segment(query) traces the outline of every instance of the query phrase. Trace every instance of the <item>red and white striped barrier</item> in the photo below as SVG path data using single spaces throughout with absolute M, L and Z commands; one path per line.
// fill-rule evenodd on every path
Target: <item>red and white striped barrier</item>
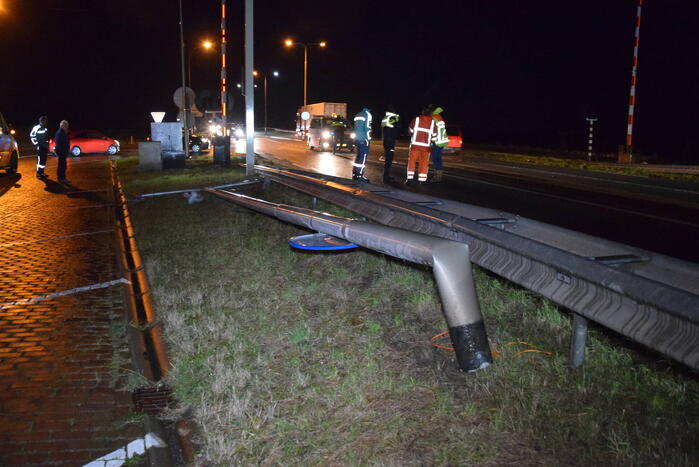
M 637 77 L 638 54 L 641 18 L 641 11 L 643 0 L 638 0 L 636 24 L 635 29 L 634 51 L 633 56 L 629 106 L 627 127 L 626 146 L 627 151 L 630 158 L 631 154 L 633 131 L 634 110 L 635 104 L 635 92 Z
M 221 74 L 221 98 L 222 126 L 223 136 L 228 136 L 227 121 L 227 85 L 226 81 L 227 77 L 226 68 L 226 43 L 227 45 L 226 36 L 226 0 L 222 0 L 221 5 L 221 53 L 222 57 Z

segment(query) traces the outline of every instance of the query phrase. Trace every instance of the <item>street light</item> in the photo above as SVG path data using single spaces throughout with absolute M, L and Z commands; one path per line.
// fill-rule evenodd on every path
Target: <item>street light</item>
M 303 106 L 307 105 L 307 86 L 308 52 L 308 45 L 316 45 L 324 49 L 327 45 L 327 41 L 323 41 L 316 43 L 305 43 L 293 41 L 292 39 L 287 39 L 283 42 L 287 47 L 291 47 L 296 45 L 303 46 L 304 50 L 304 97 Z
M 255 77 L 262 76 L 264 81 L 264 128 L 265 136 L 267 133 L 267 128 L 268 124 L 267 115 L 267 74 L 256 71 L 258 70 L 253 70 L 253 76 Z M 272 74 L 275 78 L 279 76 L 279 71 L 273 71 Z
M 201 48 L 207 50 L 211 50 L 214 46 L 213 42 L 209 40 L 203 40 L 199 45 L 199 47 L 193 47 L 189 49 L 188 56 L 188 85 L 192 88 L 191 73 L 191 66 L 192 54 L 195 48 Z

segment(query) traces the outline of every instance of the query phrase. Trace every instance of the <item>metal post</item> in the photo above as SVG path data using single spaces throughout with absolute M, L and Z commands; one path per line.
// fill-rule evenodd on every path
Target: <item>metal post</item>
M 569 366 L 574 369 L 580 367 L 584 362 L 586 346 L 586 342 L 588 327 L 588 319 L 577 313 L 573 313 L 573 327 L 570 350 L 569 362 Z
M 589 117 L 585 119 L 589 122 L 588 147 L 588 161 L 592 160 L 593 135 L 594 122 L 598 120 L 597 118 L 589 118 Z
M 184 139 L 184 150 L 185 158 L 188 153 L 189 143 L 188 125 L 187 122 L 188 108 L 185 75 L 185 48 L 183 28 L 183 19 L 182 0 L 179 0 L 179 19 L 181 46 L 181 76 L 182 74 L 183 107 L 182 112 L 183 116 L 182 123 Z
M 191 65 L 192 49 L 190 46 L 190 48 L 187 55 L 187 84 L 190 88 L 192 87 L 191 80 Z
M 307 51 L 308 49 L 306 44 L 303 44 L 304 48 L 304 101 L 303 103 L 305 107 L 307 104 L 307 77 L 308 59 L 308 55 Z
M 266 136 L 267 134 L 267 127 L 268 123 L 267 116 L 267 75 L 265 72 L 264 77 L 264 132 Z
M 245 0 L 245 86 L 246 94 L 245 98 L 246 106 L 246 175 L 250 176 L 255 173 L 254 166 L 254 140 L 255 136 L 254 119 L 254 97 L 253 60 L 254 62 L 253 47 L 254 34 L 253 25 L 253 0 Z
M 224 137 L 228 135 L 227 126 L 227 92 L 226 87 L 227 85 L 226 80 L 227 76 L 226 69 L 226 0 L 222 0 L 221 21 L 221 52 L 222 56 L 221 79 L 221 98 L 222 130 L 222 134 Z
M 641 11 L 643 0 L 638 0 L 636 23 L 635 30 L 634 49 L 632 65 L 632 71 L 630 91 L 629 107 L 627 125 L 626 150 L 630 163 L 632 160 L 632 147 L 633 127 L 635 103 L 635 92 L 637 77 L 638 54 L 640 35 Z

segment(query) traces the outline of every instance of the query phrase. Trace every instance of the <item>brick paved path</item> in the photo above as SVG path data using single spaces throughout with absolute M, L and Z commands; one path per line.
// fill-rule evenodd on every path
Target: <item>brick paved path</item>
M 32 298 L 120 279 L 114 229 L 113 204 L 109 167 L 104 157 L 85 157 L 70 161 L 68 174 L 73 188 L 65 188 L 55 182 L 55 159 L 50 158 L 48 172 L 53 179 L 46 183 L 34 178 L 34 158 L 20 159 L 20 177 L 0 174 L 0 465 L 82 465 L 113 451 L 143 434 L 140 424 L 124 424 L 130 408 L 130 393 L 116 390 L 122 383 L 114 370 L 114 361 L 128 362 L 128 346 L 119 336 L 126 317 L 122 284 L 31 302 Z

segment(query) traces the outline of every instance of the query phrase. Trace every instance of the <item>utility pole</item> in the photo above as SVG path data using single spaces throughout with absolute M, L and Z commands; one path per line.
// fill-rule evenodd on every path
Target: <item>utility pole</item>
M 182 96 L 183 104 L 182 113 L 183 117 L 182 121 L 184 140 L 184 152 L 186 158 L 189 148 L 188 117 L 188 109 L 189 105 L 187 101 L 187 92 L 185 77 L 185 46 L 183 28 L 183 19 L 182 0 L 179 0 L 179 19 L 181 46 L 181 61 L 182 89 Z
M 245 0 L 245 89 L 246 93 L 245 97 L 246 107 L 246 175 L 250 176 L 255 173 L 254 164 L 254 140 L 255 136 L 254 119 L 254 91 L 253 68 L 254 57 L 253 53 L 254 49 L 253 12 L 253 0 Z
M 641 11 L 643 0 L 638 0 L 636 20 L 634 46 L 630 92 L 629 107 L 627 125 L 626 148 L 625 148 L 628 159 L 628 163 L 632 161 L 632 151 L 633 129 L 635 102 L 635 92 L 637 77 L 638 55 L 640 33 L 641 15 Z
M 593 140 L 594 124 L 598 119 L 596 118 L 591 118 L 589 117 L 585 119 L 589 122 L 588 148 L 588 161 L 591 161 L 592 159 Z

